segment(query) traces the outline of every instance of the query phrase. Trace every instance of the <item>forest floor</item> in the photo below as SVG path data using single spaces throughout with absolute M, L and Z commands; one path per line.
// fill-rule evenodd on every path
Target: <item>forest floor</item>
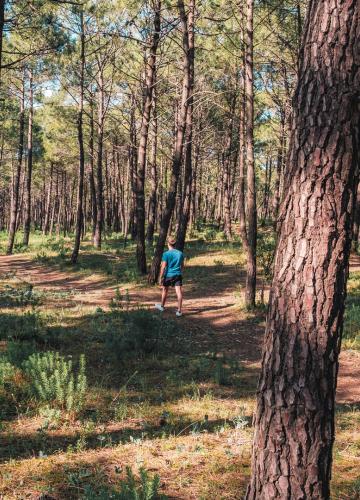
M 66 263 L 70 242 L 48 240 L 28 252 L 0 257 L 1 293 L 0 338 L 2 354 L 15 368 L 13 379 L 0 386 L 0 403 L 3 408 L 0 423 L 0 491 L 3 499 L 38 498 L 109 498 L 121 487 L 127 465 L 137 474 L 142 467 L 152 476 L 159 473 L 162 493 L 169 498 L 194 499 L 241 499 L 249 477 L 252 426 L 257 378 L 260 366 L 262 340 L 265 323 L 265 307 L 260 306 L 252 313 L 243 308 L 244 259 L 239 245 L 200 240 L 190 243 L 186 253 L 184 317 L 175 319 L 176 304 L 174 293 L 164 314 L 153 312 L 153 304 L 159 300 L 160 291 L 135 275 L 132 245 L 125 248 L 116 240 L 107 241 L 102 252 L 94 252 L 86 243 L 75 270 Z M 354 255 L 351 259 L 349 294 L 337 394 L 336 433 L 332 489 L 332 498 L 340 500 L 360 498 L 360 257 Z M 73 356 L 75 365 L 80 353 L 86 355 L 88 386 L 85 404 L 76 414 L 38 401 L 27 385 L 22 369 L 24 359 L 35 351 L 51 351 Z

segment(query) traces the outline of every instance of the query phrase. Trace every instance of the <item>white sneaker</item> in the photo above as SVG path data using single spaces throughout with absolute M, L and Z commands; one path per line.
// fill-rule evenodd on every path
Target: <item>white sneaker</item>
M 182 312 L 181 311 L 177 311 L 176 314 L 177 317 L 181 317 L 182 316 Z
M 160 304 L 155 304 L 155 309 L 160 310 L 158 311 L 162 312 L 166 309 Z

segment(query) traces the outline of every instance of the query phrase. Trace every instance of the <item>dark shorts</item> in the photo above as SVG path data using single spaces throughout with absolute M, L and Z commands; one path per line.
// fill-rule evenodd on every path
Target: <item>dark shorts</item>
M 172 286 L 170 287 L 178 286 L 182 286 L 182 277 L 181 275 L 177 275 L 177 276 L 166 278 L 163 279 L 163 283 L 162 283 L 164 287 L 167 287 Z

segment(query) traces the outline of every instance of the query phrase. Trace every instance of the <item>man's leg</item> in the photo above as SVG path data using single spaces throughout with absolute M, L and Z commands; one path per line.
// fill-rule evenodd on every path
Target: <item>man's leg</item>
M 161 306 L 164 307 L 165 307 L 166 300 L 167 300 L 168 291 L 168 287 L 163 286 L 162 289 Z
M 178 311 L 181 312 L 182 312 L 182 305 L 183 297 L 182 286 L 176 285 L 175 288 L 176 293 L 177 297 L 178 305 Z

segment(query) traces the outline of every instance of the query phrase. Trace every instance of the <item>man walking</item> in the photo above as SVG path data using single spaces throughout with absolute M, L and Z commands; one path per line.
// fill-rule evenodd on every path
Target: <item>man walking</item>
M 162 312 L 164 311 L 168 293 L 169 287 L 175 287 L 176 294 L 177 296 L 178 308 L 175 315 L 178 317 L 182 316 L 182 303 L 183 299 L 182 288 L 182 274 L 184 266 L 184 258 L 183 253 L 175 248 L 176 241 L 174 237 L 169 237 L 168 242 L 168 251 L 163 253 L 159 281 L 162 286 L 162 291 L 161 304 L 155 304 L 155 308 Z

